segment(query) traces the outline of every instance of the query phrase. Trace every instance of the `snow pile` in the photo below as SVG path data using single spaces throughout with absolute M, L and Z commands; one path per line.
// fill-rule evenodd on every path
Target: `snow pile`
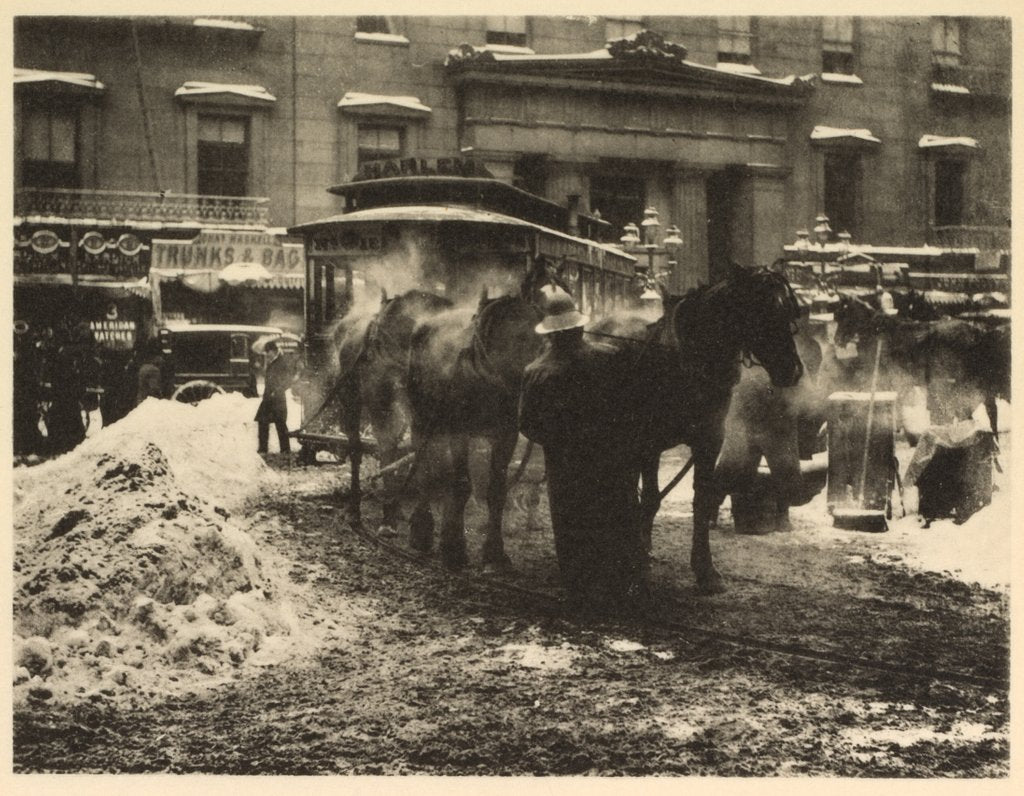
M 274 663 L 289 651 L 288 635 L 298 629 L 296 616 L 281 592 L 274 562 L 266 560 L 250 535 L 231 516 L 259 486 L 276 477 L 255 452 L 254 401 L 230 394 L 216 396 L 196 406 L 150 399 L 118 423 L 88 439 L 74 451 L 49 463 L 15 472 L 15 520 L 14 605 L 16 698 L 172 691 L 198 681 L 212 683 L 234 676 L 243 665 Z

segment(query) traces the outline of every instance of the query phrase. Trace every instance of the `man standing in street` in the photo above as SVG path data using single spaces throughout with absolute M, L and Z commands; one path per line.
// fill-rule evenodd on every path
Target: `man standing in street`
M 286 392 L 292 382 L 292 374 L 287 362 L 280 354 L 277 344 L 272 341 L 265 346 L 266 366 L 264 394 L 255 418 L 258 424 L 258 452 L 264 454 L 268 452 L 269 426 L 274 423 L 277 433 L 280 451 L 284 453 L 290 453 L 290 442 L 287 424 L 287 403 Z
M 638 456 L 622 417 L 623 381 L 620 360 L 614 347 L 583 340 L 583 327 L 587 320 L 576 308 L 570 296 L 559 289 L 550 289 L 546 296 L 545 317 L 535 330 L 549 341 L 545 351 L 527 367 L 519 410 L 521 433 L 543 447 L 548 484 L 549 505 L 561 577 L 571 600 L 582 607 L 601 606 L 612 608 L 635 607 L 643 592 L 646 552 L 641 540 L 641 515 L 637 490 Z

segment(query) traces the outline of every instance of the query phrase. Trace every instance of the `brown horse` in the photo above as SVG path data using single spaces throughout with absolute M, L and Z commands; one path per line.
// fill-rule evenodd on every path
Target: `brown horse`
M 624 351 L 622 374 L 624 387 L 623 420 L 634 428 L 641 445 L 648 451 L 637 479 L 642 479 L 642 504 L 648 536 L 660 503 L 658 467 L 661 452 L 682 443 L 691 449 L 694 468 L 694 521 L 690 563 L 700 590 L 706 594 L 724 591 L 724 582 L 712 563 L 708 532 L 723 498 L 714 480 L 715 463 L 723 441 L 723 431 L 733 386 L 738 382 L 741 364 L 764 366 L 776 387 L 791 387 L 799 381 L 804 370 L 793 336 L 799 310 L 796 298 L 784 275 L 767 269 L 734 267 L 727 278 L 711 286 L 703 286 L 669 302 L 664 316 L 638 335 L 637 320 L 606 319 L 590 329 L 593 333 L 639 338 L 639 342 L 616 342 Z
M 483 553 L 484 566 L 505 567 L 510 564 L 503 545 L 501 522 L 507 495 L 507 469 L 517 441 L 517 403 L 525 367 L 537 354 L 541 340 L 533 330 L 541 316 L 525 284 L 523 294 L 489 299 L 485 292 L 474 315 L 470 318 L 467 311 L 451 311 L 422 321 L 413 334 L 409 355 L 408 392 L 417 462 L 426 458 L 428 449 L 446 448 L 451 471 L 444 485 L 440 551 L 445 566 L 453 570 L 464 568 L 468 562 L 464 530 L 464 510 L 471 492 L 469 468 L 469 439 L 480 436 L 490 441 L 490 463 L 487 493 L 488 518 Z M 410 519 L 410 541 L 413 548 L 425 553 L 432 547 L 434 526 L 428 498 L 424 491 Z
M 339 375 L 336 384 L 343 430 L 349 441 L 348 453 L 351 467 L 350 508 L 355 518 L 359 519 L 361 508 L 361 491 L 360 472 L 363 449 L 360 434 L 364 409 L 378 447 L 378 460 L 382 468 L 397 460 L 400 443 L 409 425 L 409 414 L 405 383 L 408 357 L 414 327 L 420 321 L 450 308 L 452 303 L 446 298 L 420 290 L 412 290 L 389 299 L 384 293 L 379 311 L 370 318 L 353 318 L 339 326 L 337 337 Z M 383 524 L 395 527 L 398 508 L 392 482 L 393 474 L 384 477 Z

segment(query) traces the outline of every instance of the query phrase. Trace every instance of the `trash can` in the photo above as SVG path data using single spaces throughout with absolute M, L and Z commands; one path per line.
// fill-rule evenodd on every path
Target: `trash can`
M 888 530 L 886 520 L 891 514 L 891 495 L 895 482 L 894 436 L 897 393 L 892 391 L 878 392 L 837 392 L 829 395 L 827 503 L 835 527 L 875 532 Z

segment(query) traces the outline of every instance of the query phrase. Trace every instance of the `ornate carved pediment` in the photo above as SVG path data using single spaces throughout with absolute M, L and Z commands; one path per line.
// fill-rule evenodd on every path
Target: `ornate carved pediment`
M 670 60 L 682 63 L 686 59 L 688 51 L 685 46 L 668 41 L 660 34 L 654 31 L 644 29 L 628 37 L 612 40 L 607 43 L 605 47 L 613 58 L 627 60 Z

